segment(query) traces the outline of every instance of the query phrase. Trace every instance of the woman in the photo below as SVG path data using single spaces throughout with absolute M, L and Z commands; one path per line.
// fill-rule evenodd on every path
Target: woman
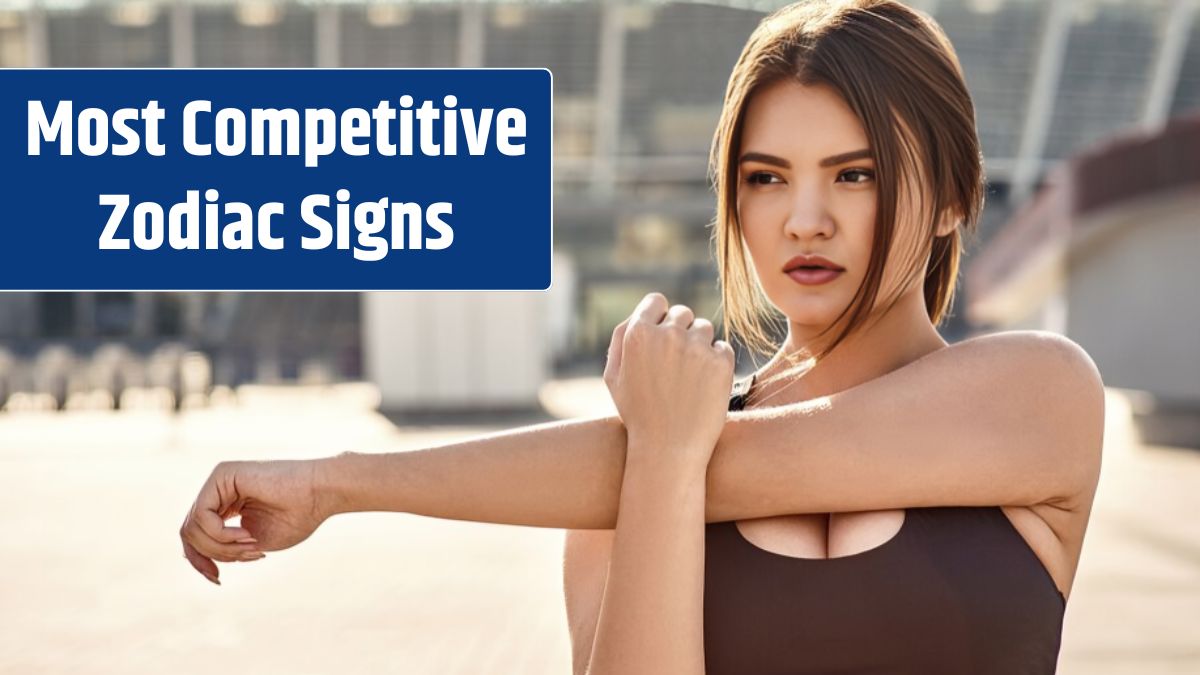
M 748 380 L 730 405 L 743 410 L 815 401 L 863 384 L 948 347 L 934 328 L 950 307 L 963 232 L 975 226 L 984 187 L 972 106 L 954 51 L 936 24 L 894 2 L 803 2 L 767 16 L 748 41 L 730 81 L 712 155 L 718 195 L 717 241 L 726 312 L 734 332 L 764 343 L 754 319 L 753 292 L 759 289 L 788 320 L 788 338 L 772 363 Z M 709 524 L 702 542 L 680 512 L 671 523 L 693 537 L 673 553 L 679 561 L 706 563 L 641 583 L 647 593 L 678 583 L 673 613 L 644 610 L 644 625 L 668 619 L 685 637 L 671 663 L 692 665 L 658 672 L 704 672 L 703 655 L 709 674 L 744 672 L 1053 672 L 1068 588 L 1073 577 L 1095 485 L 1102 420 L 1102 387 L 1082 355 L 1064 356 L 1077 371 L 1051 387 L 1065 398 L 1041 414 L 1071 422 L 1057 432 L 1022 425 L 1022 419 L 944 419 L 992 445 L 994 453 L 954 458 L 934 427 L 921 432 L 871 414 L 858 422 L 893 429 L 894 437 L 853 438 L 853 428 L 839 429 L 847 462 L 869 461 L 870 455 L 853 456 L 862 441 L 888 445 L 895 458 L 872 476 L 882 483 L 918 480 L 909 464 L 944 465 L 945 477 L 918 488 L 919 498 L 867 504 L 830 495 L 822 512 Z M 616 672 L 631 672 L 654 642 L 630 652 L 637 601 L 613 594 L 618 574 L 625 590 L 667 536 L 665 530 L 633 551 L 634 533 L 622 544 L 622 518 L 615 531 L 581 530 L 568 533 L 564 571 L 576 673 L 628 657 Z M 948 496 L 962 470 L 984 479 L 999 456 L 1019 444 L 1044 449 L 986 501 L 979 492 Z M 655 505 L 627 503 L 628 468 L 619 511 L 645 522 Z M 812 354 L 801 377 L 779 372 L 790 354 Z M 1026 397 L 1050 375 L 1033 370 L 1011 393 Z M 1040 349 L 1023 336 L 1004 336 L 1014 349 Z M 666 306 L 662 301 L 638 319 L 655 324 Z M 672 307 L 664 323 L 686 324 L 686 312 Z M 994 367 L 1022 356 L 998 348 Z M 898 508 L 973 503 L 995 504 L 973 508 Z M 620 407 L 619 386 L 613 395 L 634 443 L 630 414 Z M 906 397 L 926 399 L 924 386 L 916 379 Z M 964 365 L 960 377 L 991 377 L 987 368 L 971 374 Z M 745 250 L 757 275 L 746 272 Z
M 936 24 L 893 1 L 799 2 L 765 18 L 744 48 L 730 81 L 712 152 L 719 207 L 715 232 L 727 330 L 758 349 L 773 350 L 758 322 L 768 302 L 787 318 L 788 335 L 766 367 L 734 386 L 732 353 L 706 320 L 652 292 L 614 332 L 604 378 L 620 415 L 539 425 L 420 452 L 377 455 L 346 453 L 318 461 L 224 462 L 213 471 L 181 529 L 186 558 L 216 583 L 216 561 L 251 560 L 302 541 L 333 513 L 385 510 L 467 520 L 568 528 L 564 574 L 576 673 L 1054 672 L 1064 608 L 1075 573 L 1099 474 L 1104 408 L 1102 381 L 1087 354 L 1067 339 L 1040 332 L 1009 332 L 947 345 L 934 330 L 951 303 L 963 235 L 974 227 L 982 202 L 982 169 L 971 104 L 954 51 Z M 226 527 L 223 520 L 239 513 L 242 527 Z

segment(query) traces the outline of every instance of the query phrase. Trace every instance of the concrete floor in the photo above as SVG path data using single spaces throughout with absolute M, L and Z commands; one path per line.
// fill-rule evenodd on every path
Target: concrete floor
M 371 396 L 345 388 L 332 392 L 260 389 L 246 394 L 239 405 L 195 410 L 176 416 L 154 412 L 0 413 L 0 673 L 313 673 L 495 674 L 566 675 L 571 669 L 561 592 L 561 531 L 434 520 L 396 514 L 352 514 L 332 518 L 306 543 L 253 564 L 223 565 L 221 588 L 208 583 L 183 561 L 176 532 L 196 492 L 217 460 L 323 456 L 349 449 L 380 452 L 425 447 L 499 429 L 488 427 L 395 427 L 369 408 Z M 1065 621 L 1059 672 L 1068 675 L 1199 673 L 1200 662 L 1200 453 L 1139 445 L 1128 423 L 1126 403 L 1120 392 L 1110 390 L 1105 457 L 1101 485 Z M 549 384 L 543 398 L 548 410 L 566 416 L 605 412 L 602 382 L 595 378 Z

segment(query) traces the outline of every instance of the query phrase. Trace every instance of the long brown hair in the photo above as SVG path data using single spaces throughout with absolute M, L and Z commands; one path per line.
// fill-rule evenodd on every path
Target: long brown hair
M 765 322 L 780 318 L 750 270 L 737 211 L 738 163 L 746 107 L 753 93 L 786 79 L 808 86 L 823 84 L 835 89 L 863 125 L 877 169 L 877 203 L 872 252 L 864 280 L 847 308 L 817 337 L 823 337 L 841 322 L 843 331 L 819 353 L 802 355 L 812 363 L 824 357 L 868 319 L 880 290 L 885 265 L 894 237 L 902 182 L 913 200 L 924 235 L 916 238 L 921 248 L 905 262 L 899 288 L 906 288 L 923 272 L 924 296 L 931 322 L 937 326 L 948 313 L 953 300 L 965 235 L 974 234 L 984 199 L 983 160 L 975 125 L 974 108 L 957 55 L 942 29 L 930 18 L 892 0 L 802 0 L 767 15 L 750 36 L 730 76 L 710 155 L 709 174 L 718 198 L 713 231 L 722 292 L 721 305 L 725 335 L 738 337 L 750 350 L 766 354 L 777 348 L 768 336 Z M 937 224 L 949 212 L 959 222 L 950 235 L 937 237 Z M 797 370 L 792 367 L 770 379 L 779 379 Z M 799 355 L 787 354 L 783 358 L 796 365 Z M 887 312 L 900 297 L 885 299 Z

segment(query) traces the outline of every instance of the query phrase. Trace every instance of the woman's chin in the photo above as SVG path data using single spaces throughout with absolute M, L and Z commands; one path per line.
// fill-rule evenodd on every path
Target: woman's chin
M 818 298 L 812 297 L 798 298 L 793 295 L 781 303 L 776 303 L 776 307 L 794 324 L 809 326 L 819 329 L 829 325 L 834 321 L 843 307 L 834 304 L 831 298 Z

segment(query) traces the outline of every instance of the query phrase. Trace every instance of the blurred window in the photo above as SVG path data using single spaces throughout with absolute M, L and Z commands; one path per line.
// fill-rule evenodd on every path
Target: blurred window
M 310 6 L 260 0 L 245 0 L 228 5 L 196 5 L 193 10 L 197 67 L 312 67 L 315 61 L 315 22 L 313 10 Z
M 457 65 L 457 51 L 460 14 L 454 7 L 440 6 L 426 7 L 395 3 L 376 3 L 362 6 L 342 5 L 340 11 L 341 37 L 341 65 L 345 67 L 452 67 Z
M 117 337 L 130 336 L 133 332 L 134 310 L 134 300 L 133 293 L 127 292 L 105 292 L 95 294 L 95 329 L 98 336 L 103 337 Z
M 1041 28 L 1047 19 L 1051 3 L 1040 0 L 1011 0 L 989 4 L 974 2 L 949 1 L 937 3 L 936 19 L 946 32 L 959 56 L 975 106 L 978 131 L 984 154 L 990 160 L 1015 157 L 1018 151 L 1041 42 Z
M 1200 11 L 1196 11 L 1194 20 L 1179 73 L 1179 77 L 1171 108 L 1172 115 L 1179 115 L 1190 112 L 1200 112 Z
M 621 146 L 616 153 L 654 156 L 679 155 L 703 157 L 707 152 L 718 120 L 728 78 L 746 40 L 763 16 L 761 12 L 735 8 L 685 3 L 676 3 L 661 7 L 633 6 L 625 8 L 625 44 L 621 120 Z M 702 162 L 697 176 L 704 178 Z
M 183 333 L 183 298 L 177 293 L 158 293 L 154 296 L 154 336 L 159 337 L 180 337 Z
M 1149 0 L 1137 0 L 1124 3 L 1082 3 L 1076 8 L 1067 42 L 1067 47 L 1050 125 L 1045 158 L 1060 159 L 1080 151 L 1101 138 L 1138 121 L 1146 96 L 1159 40 L 1159 31 L 1168 8 L 1166 3 Z
M 69 337 L 74 335 L 76 322 L 76 298 L 74 293 L 62 292 L 46 292 L 38 295 L 38 318 L 39 332 L 42 337 Z
M 554 114 L 554 154 L 563 157 L 586 157 L 594 154 L 593 141 L 601 25 L 601 4 L 570 4 L 556 5 L 501 4 L 491 7 L 486 29 L 484 65 L 488 67 L 549 68 L 553 76 Z
M 76 9 L 47 12 L 46 17 L 49 65 L 56 67 L 152 67 L 169 65 L 168 6 L 146 0 L 123 0 L 118 2 L 97 4 Z

